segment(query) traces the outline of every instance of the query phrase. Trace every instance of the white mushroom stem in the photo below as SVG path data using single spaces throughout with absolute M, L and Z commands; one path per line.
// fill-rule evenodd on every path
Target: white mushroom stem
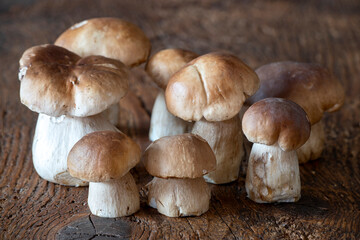
M 225 121 L 217 122 L 210 122 L 203 119 L 195 123 L 191 132 L 200 136 L 206 140 L 214 152 L 217 161 L 216 170 L 204 176 L 205 180 L 208 182 L 216 184 L 222 184 L 234 181 L 238 178 L 239 170 L 244 152 L 241 126 L 239 115 L 237 115 L 233 118 Z
M 309 139 L 305 142 L 305 144 L 298 149 L 296 151 L 298 155 L 299 163 L 305 163 L 309 161 L 310 160 L 314 160 L 319 158 L 324 148 L 325 143 L 325 139 L 324 126 L 322 119 L 319 122 L 311 126 L 311 131 Z
M 286 152 L 283 151 L 277 144 L 270 146 L 262 144 L 254 143 L 251 152 L 248 165 L 245 186 L 249 198 L 258 203 L 279 202 L 294 202 L 299 200 L 301 196 L 301 185 L 300 180 L 298 159 L 295 150 Z
M 82 181 L 71 176 L 67 171 L 67 156 L 73 145 L 85 135 L 92 132 L 106 130 L 118 131 L 106 118 L 106 116 L 102 114 L 83 118 L 62 116 L 58 117 L 53 117 L 43 114 L 39 114 L 32 147 L 33 163 L 36 170 L 39 175 L 46 180 L 64 185 L 75 186 L 80 186 L 87 185 L 87 182 Z
M 91 213 L 97 216 L 104 217 L 112 218 L 126 216 L 130 215 L 134 213 L 140 209 L 140 203 L 139 192 L 135 182 L 131 174 L 127 173 L 126 175 L 119 179 L 106 182 L 90 182 L 89 187 L 88 199 L 88 203 Z
M 210 188 L 202 177 L 193 179 L 178 179 L 174 178 L 164 179 L 155 177 L 147 186 L 149 191 L 148 198 L 148 203 L 151 207 L 156 208 L 161 213 L 169 217 L 190 216 L 198 216 L 206 212 L 209 208 L 209 204 L 211 196 Z
M 187 122 L 171 114 L 167 109 L 165 101 L 164 91 L 161 89 L 156 99 L 152 111 L 149 138 L 152 142 L 162 137 L 166 136 L 170 136 L 182 134 L 188 132 L 192 125 L 192 122 Z

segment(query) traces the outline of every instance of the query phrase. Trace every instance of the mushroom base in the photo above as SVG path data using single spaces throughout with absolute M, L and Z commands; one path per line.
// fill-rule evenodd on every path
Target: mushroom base
M 301 185 L 300 180 L 298 158 L 295 150 L 287 152 L 282 151 L 277 145 L 269 146 L 256 143 L 253 145 L 249 160 L 245 185 L 248 196 L 251 200 L 259 203 L 280 202 L 294 202 L 299 200 L 301 196 Z
M 211 196 L 210 188 L 202 177 L 193 179 L 177 179 L 173 178 L 165 179 L 155 177 L 147 186 L 149 191 L 148 198 L 148 203 L 152 208 L 157 208 L 160 213 L 169 217 L 192 216 L 199 216 L 204 213 L 209 209 L 209 204 Z
M 309 139 L 305 142 L 305 144 L 298 149 L 296 150 L 298 157 L 299 162 L 300 164 L 308 162 L 308 161 L 317 159 L 320 157 L 325 145 L 325 138 L 324 125 L 322 120 L 319 121 L 319 122 L 311 126 L 311 131 Z
M 45 180 L 64 185 L 75 186 L 81 186 L 88 185 L 88 183 L 73 177 L 67 172 L 67 156 L 73 145 L 85 135 L 92 132 L 106 130 L 118 131 L 113 125 L 109 123 L 107 119 L 101 114 L 89 117 L 82 117 L 84 118 L 62 116 L 58 117 L 53 117 L 43 114 L 39 114 L 32 147 L 33 162 L 36 172 Z
M 241 124 L 239 115 L 236 115 L 233 119 L 220 122 L 210 122 L 203 119 L 195 123 L 191 132 L 200 136 L 206 140 L 214 152 L 217 163 L 216 170 L 204 176 L 205 180 L 210 183 L 217 184 L 222 184 L 231 182 L 237 180 L 242 159 L 244 154 Z
M 138 189 L 134 180 L 131 174 L 127 173 L 126 175 L 119 179 L 106 182 L 102 183 L 102 182 L 97 183 L 93 182 L 90 182 L 89 186 L 88 203 L 91 213 L 97 216 L 101 217 L 112 218 L 126 216 L 130 215 L 134 213 L 140 209 L 140 201 Z
M 154 104 L 152 111 L 150 127 L 149 136 L 149 140 L 154 141 L 165 136 L 170 136 L 182 134 L 187 132 L 191 128 L 192 124 L 191 122 L 187 122 L 171 114 L 167 109 L 165 101 L 164 91 L 160 89 L 160 92 L 157 97 Z

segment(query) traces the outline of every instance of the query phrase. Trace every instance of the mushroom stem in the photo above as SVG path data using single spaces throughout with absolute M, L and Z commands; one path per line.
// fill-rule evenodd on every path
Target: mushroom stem
M 210 188 L 202 177 L 191 179 L 188 178 L 184 179 L 171 178 L 165 179 L 154 177 L 152 181 L 147 186 L 149 191 L 148 198 L 148 203 L 152 208 L 157 208 L 159 212 L 169 217 L 190 216 L 198 216 L 205 212 L 209 209 L 209 204 L 211 196 Z
M 205 180 L 210 183 L 219 184 L 228 183 L 234 181 L 238 178 L 239 170 L 244 152 L 240 118 L 238 114 L 233 118 L 225 121 L 217 122 L 210 122 L 203 119 L 195 123 L 191 132 L 200 136 L 206 140 L 212 149 L 216 157 L 217 164 L 216 166 L 216 170 L 204 176 Z
M 140 206 L 140 202 L 139 193 L 135 182 L 131 174 L 127 173 L 121 178 L 116 180 L 112 180 L 107 182 L 90 182 L 89 187 L 88 199 L 88 203 L 91 213 L 97 216 L 104 217 L 112 218 L 126 216 L 130 215 L 134 213 L 139 210 Z
M 177 135 L 185 133 L 190 129 L 192 124 L 191 122 L 187 122 L 171 114 L 167 109 L 165 101 L 164 91 L 161 89 L 155 101 L 152 112 L 151 119 L 149 138 L 152 142 L 162 137 L 166 136 L 170 136 Z
M 311 126 L 311 131 L 309 139 L 305 142 L 305 144 L 298 149 L 296 150 L 300 164 L 308 162 L 310 160 L 314 160 L 319 158 L 324 148 L 325 140 L 324 125 L 322 120 L 320 120 L 320 121 Z
M 295 150 L 286 152 L 282 150 L 277 144 L 270 146 L 258 143 L 254 143 L 251 152 L 248 165 L 245 186 L 249 198 L 258 203 L 279 202 L 294 202 L 299 200 L 301 196 L 301 185 L 300 180 L 298 158 Z
M 64 115 L 59 117 L 53 117 L 43 114 L 39 114 L 34 137 L 32 149 L 33 163 L 36 170 L 39 175 L 46 180 L 64 185 L 75 186 L 82 186 L 87 185 L 87 183 L 71 176 L 67 170 L 67 157 L 69 152 L 75 143 L 88 133 L 104 130 L 118 131 L 106 118 L 104 114 L 100 114 L 88 117 L 69 117 Z

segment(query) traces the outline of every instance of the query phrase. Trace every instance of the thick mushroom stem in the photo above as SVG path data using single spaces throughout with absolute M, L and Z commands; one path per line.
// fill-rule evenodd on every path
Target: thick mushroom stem
M 216 157 L 216 170 L 204 176 L 205 180 L 208 182 L 216 184 L 222 184 L 234 181 L 238 178 L 239 170 L 244 152 L 241 126 L 239 115 L 237 115 L 233 118 L 225 121 L 217 122 L 210 122 L 203 119 L 195 123 L 191 132 L 200 136 L 206 140 L 212 149 Z
M 317 159 L 320 157 L 325 145 L 325 138 L 324 125 L 322 120 L 320 120 L 320 121 L 311 126 L 311 131 L 309 139 L 305 142 L 305 144 L 298 149 L 296 150 L 298 157 L 299 162 L 300 164 L 308 162 L 308 161 Z
M 122 177 L 122 178 L 105 182 L 90 182 L 89 187 L 88 199 L 88 203 L 91 213 L 97 216 L 104 217 L 112 218 L 126 216 L 130 215 L 134 213 L 140 209 L 140 202 L 139 193 L 135 182 L 131 174 L 128 173 Z
M 166 136 L 170 136 L 182 134 L 188 132 L 192 126 L 192 122 L 187 122 L 171 114 L 167 109 L 165 101 L 164 91 L 161 89 L 155 101 L 152 112 L 151 119 L 149 138 L 152 142 L 162 137 Z
M 75 143 L 88 133 L 104 130 L 118 131 L 106 118 L 103 114 L 80 118 L 76 117 L 69 117 L 64 115 L 59 117 L 53 117 L 43 114 L 39 114 L 32 147 L 33 163 L 38 174 L 45 180 L 64 185 L 75 186 L 83 186 L 88 184 L 88 183 L 73 177 L 67 172 L 67 157 L 69 152 Z
M 152 208 L 157 208 L 159 212 L 169 217 L 192 216 L 199 216 L 208 210 L 211 196 L 211 192 L 209 187 L 203 178 L 185 179 L 170 178 L 164 179 L 155 177 L 147 186 L 149 191 L 148 198 L 148 203 Z
M 258 143 L 254 143 L 252 149 L 249 160 L 245 185 L 247 193 L 249 198 L 258 203 L 281 202 L 294 202 L 299 200 L 301 196 L 301 185 L 300 180 L 298 158 L 295 150 L 286 152 L 282 150 L 277 144 L 270 146 Z
M 117 126 L 119 122 L 119 103 L 116 103 L 112 105 L 102 113 L 105 114 L 112 125 Z

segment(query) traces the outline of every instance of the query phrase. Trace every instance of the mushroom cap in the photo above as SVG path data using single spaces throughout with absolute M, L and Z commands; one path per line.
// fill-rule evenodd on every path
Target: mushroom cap
M 278 143 L 279 147 L 284 151 L 289 151 L 297 149 L 304 144 L 309 137 L 311 128 L 309 121 L 305 112 L 299 105 L 289 100 L 278 98 L 266 98 L 252 105 L 245 113 L 243 117 L 242 124 L 243 131 L 248 140 L 254 143 L 258 143 L 267 145 L 271 145 Z
M 256 71 L 260 79 L 260 88 L 254 95 L 247 100 L 251 104 L 265 98 L 274 97 L 285 98 L 294 101 L 304 109 L 308 116 L 312 125 L 321 120 L 324 112 L 332 112 L 337 110 L 344 104 L 344 89 L 340 83 L 327 69 L 316 64 L 285 61 L 287 62 L 280 62 L 272 63 L 259 67 Z
M 165 90 L 169 80 L 172 75 L 189 62 L 198 56 L 197 54 L 190 51 L 185 50 L 181 49 L 167 49 L 160 51 L 151 57 L 147 63 L 146 68 L 147 73 L 151 76 L 154 82 L 161 88 Z
M 144 162 L 146 170 L 153 176 L 163 178 L 167 178 L 171 177 L 176 178 L 197 178 L 214 170 L 216 166 L 216 158 L 209 144 L 201 137 L 193 134 L 181 134 L 183 135 L 170 136 L 161 138 L 149 145 L 144 154 Z
M 65 115 L 79 117 L 94 115 L 103 111 L 113 104 L 118 102 L 126 93 L 128 89 L 128 80 L 132 77 L 131 73 L 127 67 L 119 61 L 99 56 L 91 56 L 83 58 L 61 47 L 53 45 L 39 45 L 31 48 L 25 51 L 20 61 L 20 65 L 19 80 L 21 81 L 20 92 L 21 102 L 33 111 L 52 116 L 58 116 Z
M 141 29 L 132 23 L 116 18 L 92 18 L 94 19 L 85 20 L 74 25 L 59 36 L 55 43 L 55 44 L 74 52 L 83 57 L 91 55 L 100 55 L 119 60 L 128 66 L 136 66 L 146 61 L 151 51 L 151 44 L 149 40 Z
M 131 138 L 120 132 L 106 131 L 98 131 L 86 135 L 75 144 L 69 153 L 67 161 L 69 173 L 73 176 L 82 180 L 92 182 L 105 182 L 114 179 L 118 179 L 123 176 L 140 161 L 141 149 Z
M 246 98 L 255 93 L 259 86 L 259 80 L 255 72 L 238 58 L 230 54 L 219 52 L 214 52 L 199 57 L 193 60 L 172 76 L 165 91 L 167 107 L 172 114 L 181 118 L 187 121 L 198 121 L 203 117 L 209 121 L 223 121 L 234 117 L 240 110 Z

